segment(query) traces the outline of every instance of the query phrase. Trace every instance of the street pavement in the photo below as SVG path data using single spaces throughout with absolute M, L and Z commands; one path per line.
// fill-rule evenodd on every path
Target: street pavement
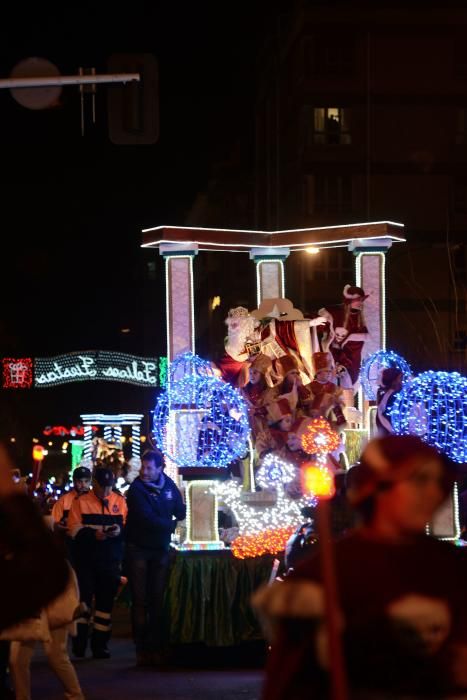
M 113 657 L 108 660 L 94 660 L 90 657 L 82 660 L 73 660 L 81 683 L 86 700 L 216 700 L 259 700 L 263 675 L 261 653 L 257 654 L 257 649 L 233 650 L 182 648 L 175 650 L 172 663 L 164 670 L 154 668 L 136 667 L 134 649 L 129 633 L 129 628 L 124 619 L 117 615 L 115 632 L 109 646 Z M 63 691 L 59 682 L 48 665 L 40 644 L 38 643 L 31 667 L 32 700 L 63 700 Z

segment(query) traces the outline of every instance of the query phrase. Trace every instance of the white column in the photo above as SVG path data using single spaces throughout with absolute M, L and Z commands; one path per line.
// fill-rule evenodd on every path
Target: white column
M 359 245 L 359 240 L 350 242 L 349 249 L 355 254 L 356 272 L 356 285 L 363 288 L 368 297 L 365 301 L 364 314 L 369 333 L 369 337 L 364 346 L 362 359 L 377 351 L 386 349 L 386 253 L 392 244 L 390 239 L 381 238 L 373 241 L 371 246 L 367 243 Z
M 141 450 L 141 443 L 140 439 L 141 435 L 140 430 L 140 424 L 134 424 L 131 426 L 132 444 L 132 457 L 140 458 Z
M 92 424 L 84 423 L 84 442 L 83 459 L 86 463 L 91 461 L 92 447 L 92 435 L 93 437 L 92 428 Z
M 257 304 L 259 305 L 263 299 L 277 298 L 285 298 L 285 285 L 284 262 L 289 253 L 289 249 L 257 248 L 252 248 L 250 252 L 250 258 L 254 260 L 256 267 L 257 295 Z
M 193 289 L 193 259 L 197 252 L 195 244 L 189 244 L 189 248 L 176 244 L 166 244 L 160 246 L 160 253 L 164 256 L 166 264 L 166 310 L 167 332 L 167 355 L 169 363 L 179 354 L 190 351 L 195 352 L 194 296 Z

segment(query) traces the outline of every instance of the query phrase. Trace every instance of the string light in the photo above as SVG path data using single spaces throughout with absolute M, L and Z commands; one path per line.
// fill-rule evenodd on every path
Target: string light
M 176 368 L 170 367 L 169 377 L 176 377 L 182 369 L 186 374 L 176 381 L 170 381 L 168 389 L 159 396 L 154 413 L 154 436 L 157 444 L 167 457 L 180 466 L 226 467 L 234 460 L 244 455 L 250 430 L 245 401 L 238 391 L 222 380 L 210 375 L 212 371 L 211 364 L 190 353 L 185 353 L 174 361 Z
M 260 505 L 254 506 L 247 502 L 253 497 L 251 493 L 245 494 L 240 484 L 233 480 L 229 480 L 215 485 L 216 492 L 225 505 L 229 507 L 234 515 L 239 527 L 239 535 L 257 535 L 267 530 L 276 530 L 282 527 L 295 528 L 303 521 L 302 511 L 304 507 L 316 505 L 316 501 L 311 494 L 294 499 L 289 496 L 285 487 L 292 481 L 298 478 L 298 469 L 271 453 L 266 456 L 258 472 L 258 478 L 266 491 L 254 494 L 255 499 Z M 271 497 L 275 501 L 271 506 Z
M 32 358 L 21 358 L 17 359 L 11 358 L 2 358 L 3 376 L 3 388 L 8 389 L 27 389 L 32 387 L 33 379 L 33 362 Z
M 401 356 L 391 350 L 379 350 L 368 357 L 361 366 L 360 376 L 362 385 L 366 398 L 371 401 L 375 401 L 377 397 L 377 390 L 381 377 L 381 372 L 387 368 L 397 368 L 402 374 L 404 386 L 412 379 L 412 371 L 408 362 Z
M 168 373 L 169 381 L 171 383 L 181 380 L 184 376 L 196 376 L 200 377 L 207 376 L 214 376 L 214 370 L 210 362 L 191 352 L 187 352 L 177 355 L 171 363 Z
M 160 357 L 159 360 L 159 384 L 161 387 L 165 387 L 167 382 L 168 362 L 167 357 Z
M 157 386 L 158 376 L 158 358 L 146 358 L 119 352 L 102 351 L 98 350 L 90 352 L 78 352 L 47 358 L 35 358 L 34 384 L 36 388 L 43 388 L 68 383 L 94 380 L 115 381 L 151 387 Z
M 467 461 L 467 378 L 456 372 L 443 372 L 427 371 L 417 376 L 397 394 L 390 412 L 390 419 L 396 433 L 417 435 L 456 462 L 463 463 Z
M 301 443 L 304 451 L 311 455 L 317 455 L 332 452 L 338 448 L 341 442 L 341 438 L 337 432 L 333 430 L 328 421 L 323 417 L 307 420 L 306 432 L 304 432 L 301 439 Z
M 267 554 L 276 554 L 284 551 L 288 541 L 295 531 L 295 526 L 283 527 L 272 530 L 266 530 L 258 534 L 242 535 L 236 538 L 231 546 L 231 550 L 234 556 L 241 559 L 258 557 Z

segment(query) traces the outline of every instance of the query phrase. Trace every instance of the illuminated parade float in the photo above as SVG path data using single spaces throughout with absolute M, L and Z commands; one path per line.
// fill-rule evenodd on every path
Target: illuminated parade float
M 288 535 L 303 519 L 302 508 L 314 498 L 300 493 L 300 468 L 306 459 L 313 461 L 315 450 L 306 449 L 306 433 L 319 418 L 336 431 L 337 443 L 327 451 L 337 472 L 358 460 L 365 441 L 391 420 L 390 431 L 419 434 L 458 462 L 466 461 L 466 379 L 444 373 L 428 373 L 414 379 L 408 362 L 386 347 L 386 256 L 393 244 L 404 243 L 403 225 L 391 222 L 374 222 L 352 225 L 273 232 L 179 227 L 159 227 L 143 230 L 143 247 L 157 249 L 166 261 L 167 356 L 171 367 L 167 388 L 155 407 L 154 440 L 167 456 L 169 472 L 185 490 L 188 507 L 187 536 L 178 546 L 183 549 L 212 549 L 224 547 L 218 535 L 217 508 L 227 506 L 237 522 L 236 538 L 228 541 L 237 557 L 281 551 Z M 245 252 L 256 268 L 256 296 L 251 311 L 240 306 L 229 310 L 226 320 L 228 335 L 224 357 L 216 365 L 195 355 L 196 338 L 193 260 L 200 251 Z M 344 246 L 355 259 L 355 286 L 345 286 L 341 308 L 320 309 L 316 318 L 308 318 L 287 299 L 284 262 L 291 253 L 312 248 L 322 250 Z M 456 491 L 431 531 L 440 536 L 454 539 L 459 536 Z M 402 377 L 398 392 L 389 388 L 381 405 L 389 409 L 378 417 L 377 396 L 384 370 Z M 284 401 L 288 402 L 295 426 L 287 431 L 287 442 L 276 429 L 287 412 Z M 254 369 L 263 376 L 262 399 L 247 375 Z M 227 467 L 233 462 L 241 462 L 241 478 L 226 478 Z M 286 374 L 295 370 L 300 378 L 294 393 L 286 383 Z

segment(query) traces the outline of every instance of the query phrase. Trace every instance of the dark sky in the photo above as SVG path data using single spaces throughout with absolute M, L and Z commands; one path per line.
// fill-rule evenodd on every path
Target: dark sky
M 254 59 L 257 25 L 255 2 L 165 1 L 118 3 L 101 2 L 39 4 L 31 11 L 19 3 L 0 13 L 0 77 L 5 78 L 20 60 L 38 55 L 54 63 L 62 74 L 76 74 L 79 66 L 94 66 L 97 72 L 108 72 L 107 59 L 112 53 L 152 53 L 159 62 L 160 138 L 156 145 L 116 146 L 108 139 L 106 87 L 98 87 L 96 126 L 87 117 L 85 136 L 81 137 L 79 88 L 65 87 L 58 108 L 33 112 L 17 104 L 7 90 L 0 90 L 1 203 L 0 284 L 1 297 L 0 328 L 1 356 L 42 356 L 85 349 L 123 349 L 140 354 L 159 354 L 165 345 L 164 328 L 145 330 L 146 319 L 138 312 L 148 292 L 143 280 L 148 253 L 140 250 L 141 228 L 162 224 L 181 224 L 197 193 L 204 188 L 213 164 L 224 157 L 240 130 L 251 127 Z M 16 395 L 0 390 L 3 420 L 0 435 L 7 433 L 13 412 L 16 425 L 76 420 L 81 410 L 137 410 L 141 390 L 108 384 L 98 389 L 69 385 L 62 389 Z M 154 296 L 155 325 L 163 323 L 161 285 L 149 287 Z M 132 333 L 122 338 L 120 328 L 131 325 Z M 146 406 L 153 399 L 145 395 Z

